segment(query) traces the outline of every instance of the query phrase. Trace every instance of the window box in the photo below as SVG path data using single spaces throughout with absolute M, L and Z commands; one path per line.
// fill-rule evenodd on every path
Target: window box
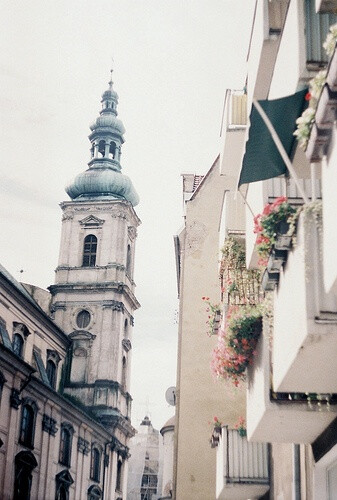
M 261 286 L 264 291 L 273 291 L 275 288 L 279 280 L 279 272 L 269 272 L 268 269 L 265 269 L 264 273 L 263 273 Z
M 273 248 L 268 260 L 268 262 L 267 269 L 269 273 L 279 273 L 284 263 L 286 262 L 288 253 L 287 250 L 281 250 L 274 248 Z
M 322 159 L 325 152 L 325 147 L 330 140 L 331 132 L 329 129 L 320 129 L 315 122 L 312 127 L 309 139 L 305 153 L 307 158 L 311 163 L 320 162 Z
M 316 111 L 315 118 L 316 123 L 319 129 L 330 129 L 332 128 L 336 118 L 337 102 L 337 92 L 332 91 L 327 84 L 325 84 L 322 91 L 321 95 L 319 99 Z
M 290 249 L 292 240 L 292 236 L 290 236 L 287 234 L 289 230 L 289 223 L 285 221 L 282 221 L 278 223 L 276 233 L 276 237 L 275 248 L 278 250 L 286 250 Z

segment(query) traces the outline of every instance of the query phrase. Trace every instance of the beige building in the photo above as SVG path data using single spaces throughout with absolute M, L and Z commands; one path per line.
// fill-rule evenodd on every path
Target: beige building
M 214 416 L 218 417 L 223 423 L 233 427 L 245 408 L 245 390 L 238 390 L 234 399 L 232 388 L 225 383 L 217 383 L 213 380 L 210 369 L 211 351 L 215 344 L 215 337 L 208 337 L 207 306 L 201 297 L 209 297 L 212 303 L 220 303 L 219 274 L 219 246 L 221 213 L 223 209 L 226 178 L 220 173 L 220 161 L 218 157 L 206 176 L 183 175 L 183 186 L 185 206 L 185 215 L 184 228 L 176 239 L 179 285 L 180 309 L 178 350 L 177 395 L 175 434 L 174 474 L 173 498 L 180 500 L 210 500 L 215 498 L 216 450 L 211 448 L 210 441 Z
M 133 273 L 137 227 L 140 222 L 133 208 L 138 202 L 138 197 L 129 178 L 121 173 L 120 157 L 124 128 L 117 116 L 118 96 L 110 82 L 102 97 L 102 108 L 99 116 L 91 127 L 91 158 L 88 169 L 76 177 L 66 190 L 72 200 L 61 203 L 63 213 L 59 263 L 56 272 L 56 281 L 47 292 L 31 285 L 20 285 L 4 268 L 0 268 L 0 493 L 1 499 L 29 500 L 126 499 L 128 444 L 134 433 L 130 418 L 132 400 L 129 390 L 131 343 L 135 311 L 139 306 L 134 291 Z

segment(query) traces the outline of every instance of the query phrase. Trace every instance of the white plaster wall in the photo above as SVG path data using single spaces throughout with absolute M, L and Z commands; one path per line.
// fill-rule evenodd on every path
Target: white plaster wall
M 337 136 L 336 127 L 334 127 L 328 155 L 326 160 L 322 161 L 322 178 L 323 200 L 323 240 L 324 278 L 325 288 L 327 292 L 333 290 L 337 294 L 337 260 L 336 256 L 337 240 L 336 222 L 337 212 L 337 198 L 336 194 L 337 190 Z
M 277 57 L 270 89 L 269 98 L 272 99 L 279 98 L 293 93 L 298 89 L 298 85 L 300 78 L 308 78 L 309 74 L 306 69 L 306 50 L 304 26 L 304 9 L 303 0 L 291 0 Z

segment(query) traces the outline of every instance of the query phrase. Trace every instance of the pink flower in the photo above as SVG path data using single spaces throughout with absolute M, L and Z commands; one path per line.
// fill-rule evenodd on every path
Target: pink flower
M 262 215 L 266 216 L 270 214 L 272 210 L 272 206 L 271 204 L 267 204 L 264 208 L 262 214 Z

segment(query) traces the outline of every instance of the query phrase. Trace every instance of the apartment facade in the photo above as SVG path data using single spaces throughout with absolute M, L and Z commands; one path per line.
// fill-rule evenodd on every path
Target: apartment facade
M 266 1 L 257 1 L 249 48 L 246 96 L 248 120 L 243 145 L 238 145 L 236 155 L 230 154 L 231 129 L 226 126 L 222 157 L 223 171 L 234 172 L 236 180 L 231 193 L 240 198 L 244 208 L 246 263 L 248 270 L 257 268 L 258 259 L 254 218 L 263 212 L 265 206 L 285 196 L 294 209 L 302 208 L 297 222 L 292 246 L 283 251 L 283 260 L 275 263 L 275 246 L 269 256 L 267 269 L 263 270 L 262 282 L 269 309 L 252 361 L 247 370 L 247 445 L 230 438 L 227 429 L 223 429 L 218 451 L 217 498 L 261 498 L 258 493 L 240 494 L 239 489 L 251 473 L 248 459 L 245 467 L 239 466 L 238 456 L 249 456 L 249 445 L 269 444 L 270 499 L 334 499 L 336 494 L 336 379 L 335 374 L 337 309 L 335 252 L 337 243 L 333 229 L 336 211 L 335 191 L 337 184 L 335 164 L 336 147 L 335 82 L 336 78 L 334 40 L 330 54 L 326 54 L 323 45 L 331 25 L 336 24 L 336 2 L 315 2 L 310 0 Z M 314 117 L 310 124 L 307 143 L 303 149 L 297 146 L 293 134 L 296 128 L 296 121 L 307 105 L 314 106 Z M 326 71 L 321 92 L 315 101 L 307 94 L 309 82 L 322 70 Z M 231 235 L 229 230 L 241 230 L 243 226 L 234 224 L 229 210 L 222 216 L 226 239 Z

